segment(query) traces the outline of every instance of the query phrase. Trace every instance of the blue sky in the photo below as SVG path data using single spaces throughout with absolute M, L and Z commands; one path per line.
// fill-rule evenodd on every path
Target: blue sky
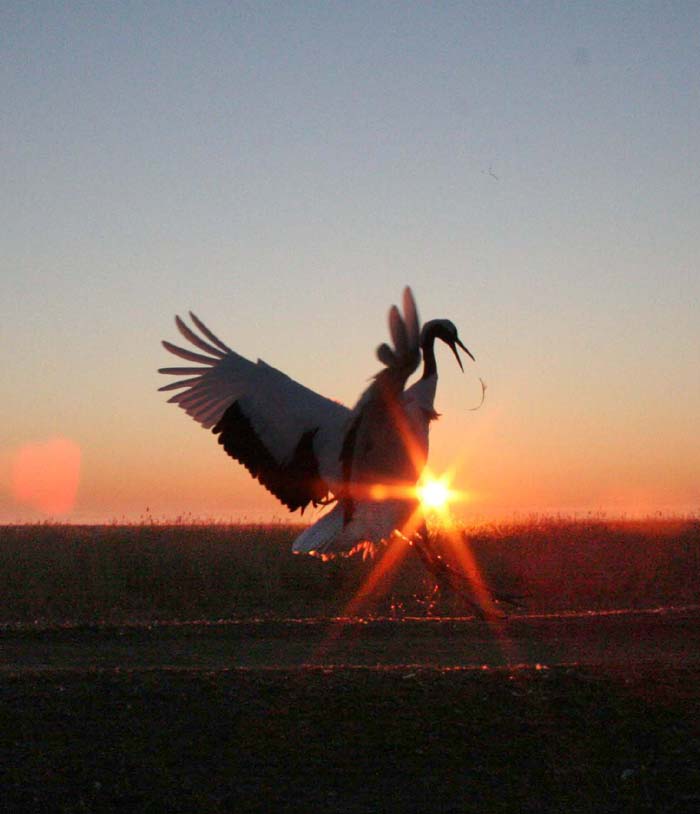
M 192 308 L 239 352 L 266 360 L 320 391 L 351 403 L 376 367 L 372 349 L 384 339 L 386 310 L 410 282 L 424 318 L 450 317 L 479 362 L 464 378 L 445 355 L 437 406 L 445 416 L 434 429 L 432 463 L 441 470 L 459 448 L 464 485 L 483 496 L 479 509 L 699 509 L 697 416 L 700 411 L 700 270 L 700 5 L 693 3 L 6 3 L 0 9 L 2 107 L 0 297 L 3 307 L 0 347 L 7 435 L 0 449 L 0 515 L 9 519 L 34 516 L 10 496 L 12 457 L 22 444 L 56 436 L 72 438 L 84 451 L 76 517 L 131 516 L 142 512 L 275 513 L 275 504 L 194 425 L 157 395 L 160 338 L 174 338 L 172 314 Z M 478 375 L 490 385 L 482 412 L 465 412 L 479 396 Z

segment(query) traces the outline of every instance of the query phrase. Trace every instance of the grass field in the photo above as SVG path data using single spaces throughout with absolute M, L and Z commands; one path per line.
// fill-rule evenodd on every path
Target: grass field
M 345 814 L 448 812 L 565 812 L 569 814 L 693 814 L 700 809 L 700 671 L 693 615 L 638 614 L 633 635 L 624 615 L 582 616 L 572 625 L 559 611 L 698 605 L 700 522 L 679 519 L 638 521 L 551 520 L 462 530 L 485 579 L 501 589 L 529 593 L 527 612 L 553 614 L 539 621 L 539 630 L 583 629 L 604 639 L 614 629 L 618 656 L 600 663 L 502 666 L 485 670 L 411 664 L 431 643 L 422 628 L 451 630 L 439 643 L 459 657 L 467 638 L 489 649 L 496 634 L 487 623 L 470 619 L 397 623 L 409 616 L 453 615 L 461 610 L 455 597 L 431 598 L 432 582 L 412 555 L 362 606 L 361 613 L 385 617 L 377 622 L 356 621 L 342 646 L 346 656 L 366 628 L 377 663 L 285 667 L 284 652 L 297 644 L 312 620 L 317 637 L 340 626 L 326 619 L 342 615 L 374 564 L 355 559 L 327 563 L 289 553 L 297 527 L 158 524 L 99 526 L 5 526 L 0 535 L 0 811 L 66 814 L 146 812 L 341 812 Z M 639 637 L 652 630 L 675 633 L 674 663 L 664 662 L 651 637 L 642 645 Z M 150 625 L 163 620 L 260 620 L 222 626 Z M 268 667 L 241 667 L 240 655 L 264 644 Z M 406 661 L 381 664 L 383 646 L 405 647 Z M 146 642 L 155 661 L 142 665 L 134 648 Z M 247 629 L 278 631 L 247 644 Z M 216 650 L 217 667 L 205 666 L 205 645 Z M 511 634 L 532 624 L 526 616 L 510 623 Z M 292 626 L 296 643 L 278 633 Z M 44 655 L 37 662 L 27 656 L 38 647 Z
M 60 525 L 0 526 L 0 623 L 109 622 L 267 617 L 315 617 L 341 615 L 376 562 L 354 558 L 325 562 L 291 553 L 290 547 L 299 527 L 279 525 L 193 525 L 144 523 L 137 525 L 85 526 Z M 653 607 L 697 602 L 700 579 L 700 520 L 592 521 L 547 519 L 525 523 L 464 529 L 461 534 L 464 545 L 472 552 L 484 580 L 501 590 L 530 595 L 526 602 L 529 612 Z M 383 580 L 362 607 L 362 613 L 382 615 L 464 613 L 454 596 L 430 598 L 433 583 L 411 551 L 398 569 L 392 572 L 391 580 Z M 449 557 L 449 546 L 441 545 Z

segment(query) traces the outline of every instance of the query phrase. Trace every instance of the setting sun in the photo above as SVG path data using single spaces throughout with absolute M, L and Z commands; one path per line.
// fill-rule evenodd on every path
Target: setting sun
M 447 475 L 443 475 L 439 479 L 429 475 L 424 477 L 422 481 L 416 488 L 417 494 L 424 510 L 443 513 L 447 511 L 450 503 L 457 502 L 460 498 L 460 493 L 450 487 L 451 478 Z
M 449 489 L 443 481 L 433 480 L 419 487 L 419 493 L 420 499 L 423 505 L 429 508 L 439 509 L 444 507 L 449 502 Z

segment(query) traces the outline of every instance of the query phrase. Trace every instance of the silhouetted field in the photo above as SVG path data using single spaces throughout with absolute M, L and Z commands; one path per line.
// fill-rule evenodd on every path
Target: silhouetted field
M 6 812 L 103 812 L 224 814 L 228 812 L 341 812 L 348 814 L 443 812 L 561 812 L 565 814 L 692 814 L 700 801 L 700 675 L 697 669 L 602 670 L 559 667 L 548 670 L 452 671 L 401 669 L 387 671 L 335 669 L 276 671 L 43 673 L 16 677 L 0 675 L 0 807 Z
M 78 526 L 57 524 L 0 526 L 0 623 L 110 622 L 268 617 L 310 617 L 342 615 L 379 559 L 364 561 L 358 557 L 327 562 L 292 554 L 289 548 L 300 527 L 281 525 L 194 525 L 147 523 L 135 525 Z M 700 579 L 700 521 L 694 519 L 624 520 L 544 520 L 520 524 L 504 524 L 461 530 L 461 543 L 473 554 L 483 581 L 503 591 L 527 595 L 527 612 L 656 607 L 697 602 Z M 358 612 L 379 615 L 434 615 L 466 612 L 458 597 L 433 593 L 433 582 L 410 549 L 400 566 L 379 583 Z M 437 536 L 436 543 L 456 563 L 448 539 Z
M 352 559 L 326 563 L 290 553 L 297 527 L 143 524 L 90 527 L 52 525 L 0 527 L 0 810 L 11 812 L 171 812 L 343 812 L 349 814 L 444 812 L 691 813 L 700 805 L 700 679 L 693 612 L 536 617 L 509 620 L 507 630 L 475 620 L 283 622 L 343 614 L 375 563 Z M 698 604 L 700 525 L 697 521 L 547 521 L 463 531 L 484 579 L 503 589 L 530 593 L 530 612 Z M 557 639 L 582 629 L 581 650 L 588 662 L 514 665 L 462 670 L 425 657 L 446 625 L 450 634 L 438 643 L 460 662 L 473 639 L 480 659 L 517 643 L 519 628 L 540 630 L 537 648 L 546 629 Z M 390 616 L 453 614 L 460 610 L 456 597 L 432 597 L 432 581 L 410 551 L 402 565 L 360 610 Z M 319 642 L 317 666 L 288 664 L 309 626 Z M 243 619 L 270 619 L 217 625 L 123 625 L 137 621 Z M 352 666 L 357 636 L 376 654 L 371 664 Z M 603 648 L 606 660 L 592 661 L 586 638 L 610 640 L 617 646 Z M 255 650 L 265 646 L 265 666 L 253 668 Z M 667 637 L 674 624 L 672 651 L 653 647 Z M 437 540 L 449 556 L 448 539 Z M 397 645 L 407 660 L 396 662 Z

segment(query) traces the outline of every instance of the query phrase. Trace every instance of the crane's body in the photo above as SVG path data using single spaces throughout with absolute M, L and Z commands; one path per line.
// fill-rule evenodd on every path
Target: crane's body
M 427 537 L 415 487 L 428 458 L 430 423 L 437 418 L 434 406 L 438 375 L 434 352 L 434 341 L 439 338 L 446 342 L 460 362 L 455 344 L 472 356 L 459 340 L 455 326 L 449 320 L 435 320 L 426 324 L 418 341 L 424 360 L 423 375 L 409 389 L 403 390 L 408 365 L 401 365 L 384 354 L 390 362 L 363 396 L 346 436 L 341 457 L 350 464 L 345 480 L 352 486 L 338 494 L 339 505 L 304 532 L 294 543 L 294 551 L 327 555 L 371 549 L 397 531 L 411 537 L 419 530 Z

